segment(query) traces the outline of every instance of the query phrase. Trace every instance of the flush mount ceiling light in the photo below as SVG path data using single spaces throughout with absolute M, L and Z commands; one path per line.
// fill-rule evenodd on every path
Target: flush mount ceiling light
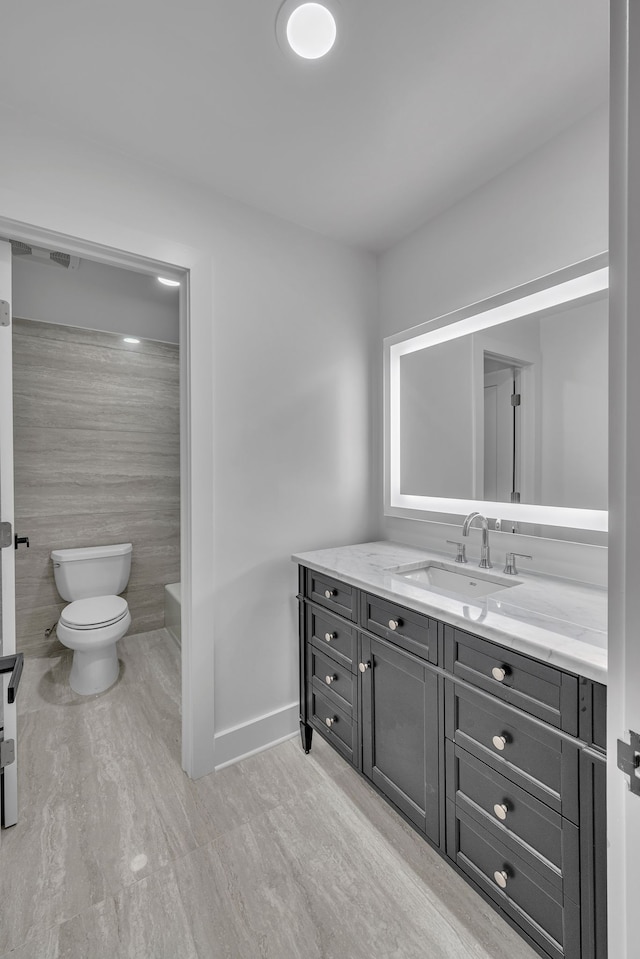
M 292 51 L 303 59 L 316 60 L 326 55 L 335 45 L 337 33 L 336 20 L 332 11 L 333 1 L 329 4 L 313 2 L 300 3 L 300 0 L 285 0 L 279 11 L 276 23 L 278 38 L 283 49 Z
M 131 337 L 124 337 L 124 341 L 125 343 L 134 344 L 138 344 L 141 342 L 139 339 Z
M 180 287 L 180 281 L 158 276 L 157 278 L 160 283 L 166 286 L 171 287 Z

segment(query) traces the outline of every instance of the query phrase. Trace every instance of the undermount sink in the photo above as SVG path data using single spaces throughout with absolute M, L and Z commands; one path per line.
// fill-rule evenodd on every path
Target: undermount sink
M 408 582 L 422 587 L 426 589 L 454 593 L 460 596 L 477 598 L 486 596 L 519 585 L 523 581 L 515 579 L 511 582 L 507 582 L 502 578 L 482 571 L 462 569 L 450 569 L 436 562 L 430 561 L 423 564 L 392 568 L 388 571 Z

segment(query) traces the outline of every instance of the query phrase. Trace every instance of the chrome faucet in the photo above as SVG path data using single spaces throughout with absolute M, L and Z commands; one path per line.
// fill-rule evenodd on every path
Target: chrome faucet
M 493 568 L 490 559 L 489 534 L 488 521 L 483 515 L 476 511 L 468 514 L 463 522 L 462 531 L 463 536 L 468 536 L 470 527 L 477 518 L 481 521 L 482 534 L 481 557 L 479 565 L 480 568 Z

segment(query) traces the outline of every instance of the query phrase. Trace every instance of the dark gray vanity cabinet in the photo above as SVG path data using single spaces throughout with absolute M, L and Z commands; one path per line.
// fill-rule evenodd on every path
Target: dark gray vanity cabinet
M 330 577 L 300 568 L 300 631 L 301 731 L 304 749 L 309 750 L 314 729 L 360 771 L 542 955 L 556 959 L 606 959 L 606 688 L 382 598 Z

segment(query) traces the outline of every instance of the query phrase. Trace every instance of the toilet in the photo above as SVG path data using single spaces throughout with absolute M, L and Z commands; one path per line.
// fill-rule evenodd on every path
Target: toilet
M 72 549 L 56 549 L 51 552 L 56 586 L 61 597 L 69 602 L 62 612 L 57 627 L 57 636 L 61 643 L 74 651 L 70 680 L 71 689 L 82 695 L 96 694 L 107 689 L 117 680 L 119 672 L 116 644 L 127 632 L 132 621 L 126 600 L 119 595 L 127 586 L 131 567 L 132 543 Z

